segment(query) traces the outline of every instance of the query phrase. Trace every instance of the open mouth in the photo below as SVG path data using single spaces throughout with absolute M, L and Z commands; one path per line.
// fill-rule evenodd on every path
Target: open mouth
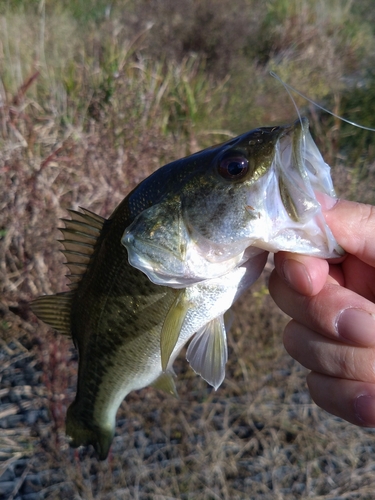
M 260 217 L 263 223 L 256 232 L 259 236 L 254 244 L 260 247 L 273 252 L 283 250 L 329 258 L 342 255 L 342 250 L 338 245 L 325 221 L 319 201 L 319 194 L 325 194 L 332 197 L 336 197 L 330 174 L 330 167 L 326 164 L 313 140 L 309 130 L 309 124 L 306 117 L 289 126 L 283 127 L 275 145 L 275 155 L 271 166 L 264 178 L 260 179 L 257 199 Z
M 290 218 L 296 222 L 303 223 L 310 219 L 320 208 L 315 192 L 322 192 L 331 196 L 335 196 L 330 174 L 330 168 L 324 161 L 311 136 L 307 118 L 303 117 L 287 128 L 280 138 L 276 147 L 275 160 L 275 166 L 278 172 L 279 189 L 282 202 Z

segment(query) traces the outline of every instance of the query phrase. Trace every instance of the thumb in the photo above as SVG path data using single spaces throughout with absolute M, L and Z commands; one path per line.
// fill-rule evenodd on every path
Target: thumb
M 326 221 L 338 243 L 342 246 L 345 251 L 357 257 L 364 262 L 375 267 L 375 206 L 342 200 L 338 200 L 330 209 L 324 209 L 324 203 L 322 203 L 323 211 Z

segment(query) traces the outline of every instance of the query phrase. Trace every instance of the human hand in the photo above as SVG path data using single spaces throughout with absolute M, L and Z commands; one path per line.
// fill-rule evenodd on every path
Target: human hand
M 275 254 L 275 269 L 271 274 L 269 286 L 271 295 L 280 308 L 293 318 L 284 330 L 284 344 L 289 354 L 311 371 L 307 378 L 308 386 L 313 400 L 325 410 L 359 426 L 375 428 L 375 207 L 368 205 L 340 200 L 332 206 L 335 201 L 327 197 L 322 201 L 326 220 L 336 239 L 348 254 L 333 262 L 285 252 Z

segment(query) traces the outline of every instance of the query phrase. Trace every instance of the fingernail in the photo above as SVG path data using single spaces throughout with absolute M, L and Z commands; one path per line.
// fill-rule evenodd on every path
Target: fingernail
M 312 285 L 310 276 L 307 271 L 305 266 L 301 263 L 293 259 L 286 259 L 283 264 L 282 268 L 282 272 L 285 279 L 291 288 L 302 294 L 307 295 L 312 295 Z
M 357 418 L 361 421 L 363 425 L 370 427 L 375 427 L 375 399 L 370 396 L 366 395 L 360 395 L 354 402 L 355 413 Z
M 366 346 L 373 345 L 375 342 L 375 316 L 361 309 L 350 308 L 342 311 L 339 315 L 336 324 L 336 329 L 338 333 L 344 340 Z

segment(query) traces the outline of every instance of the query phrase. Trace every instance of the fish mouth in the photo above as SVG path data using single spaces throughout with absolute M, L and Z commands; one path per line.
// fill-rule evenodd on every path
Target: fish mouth
M 326 164 L 313 140 L 309 130 L 309 120 L 303 116 L 299 120 L 276 131 L 275 154 L 271 165 L 266 174 L 259 181 L 257 201 L 253 203 L 254 193 L 249 193 L 249 204 L 252 211 L 257 210 L 258 218 L 263 222 L 259 229 L 254 229 L 253 236 L 258 232 L 259 238 L 251 244 L 272 252 L 287 251 L 312 255 L 324 258 L 333 258 L 342 256 L 344 252 L 335 239 L 324 218 L 318 195 L 323 194 L 336 198 L 330 173 L 330 167 Z M 264 193 L 263 200 L 259 195 L 260 191 Z
M 279 166 L 279 177 L 278 181 L 280 194 L 282 202 L 290 218 L 296 222 L 303 223 L 309 219 L 312 213 L 317 211 L 319 205 L 316 199 L 314 191 L 309 188 L 309 172 L 305 170 L 312 170 L 315 176 L 317 172 L 310 162 L 306 163 L 306 137 L 309 132 L 309 123 L 307 118 L 303 117 L 290 126 L 286 126 L 282 131 L 278 140 L 278 147 L 276 147 L 276 167 Z M 333 187 L 328 194 L 334 195 Z
M 279 174 L 278 178 L 279 190 L 282 202 L 290 218 L 297 223 L 305 223 L 320 209 L 320 205 L 315 194 L 321 192 L 332 197 L 336 197 L 330 174 L 330 168 L 324 161 L 311 136 L 309 129 L 309 122 L 306 117 L 302 117 L 293 124 L 284 128 L 280 135 L 276 149 L 275 162 Z

